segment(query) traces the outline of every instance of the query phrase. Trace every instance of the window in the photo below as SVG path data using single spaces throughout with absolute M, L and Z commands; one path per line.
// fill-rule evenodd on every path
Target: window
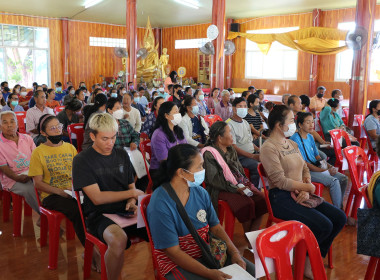
M 298 59 L 298 51 L 283 45 L 277 42 L 273 42 L 271 47 L 267 55 L 264 55 L 258 48 L 257 44 L 247 39 L 246 42 L 246 53 L 245 74 L 245 78 L 250 79 L 267 79 L 290 80 L 297 79 Z M 287 28 L 267 29 L 246 31 L 249 33 L 262 34 L 275 33 L 284 33 L 299 29 L 299 27 L 289 27 Z
M 90 46 L 109 47 L 119 47 L 126 48 L 126 39 L 111 38 L 95 37 L 90 37 L 89 40 L 90 40 L 89 43 Z
M 33 82 L 49 84 L 49 65 L 49 29 L 25 26 L 9 25 L 0 25 L 0 81 L 8 81 L 10 87 L 12 87 L 16 84 L 20 84 L 24 86 L 31 87 Z
M 206 44 L 206 43 L 210 41 L 208 38 L 199 38 L 197 39 L 193 39 L 179 40 L 175 40 L 175 49 L 186 49 L 199 48 Z
M 350 49 L 344 51 L 337 54 L 336 56 L 335 79 L 337 81 L 345 81 L 351 78 L 353 57 L 354 51 Z M 370 72 L 370 82 L 380 82 L 380 49 L 376 49 L 372 51 L 370 66 L 371 67 Z M 356 26 L 355 22 L 344 22 L 338 24 L 338 29 L 345 30 L 354 30 Z M 379 33 L 380 29 L 380 19 L 375 21 L 374 31 Z M 338 46 L 344 46 L 346 42 L 340 41 Z

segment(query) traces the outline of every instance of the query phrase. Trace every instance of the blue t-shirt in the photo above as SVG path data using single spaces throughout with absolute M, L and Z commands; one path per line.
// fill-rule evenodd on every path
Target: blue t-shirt
M 153 193 L 147 209 L 147 217 L 155 249 L 164 249 L 179 245 L 179 240 L 178 238 L 190 234 L 178 211 L 175 203 L 163 187 L 158 187 Z M 185 206 L 185 209 L 196 230 L 205 227 L 207 224 L 211 227 L 216 226 L 219 222 L 217 215 L 214 209 L 207 191 L 201 187 L 190 187 L 190 193 L 189 198 Z M 202 218 L 201 213 L 206 213 L 205 221 Z
M 66 94 L 63 90 L 62 92 L 55 92 L 55 96 L 54 100 L 59 101 L 61 101 L 64 97 Z
M 307 135 L 307 139 L 301 139 L 300 135 L 296 132 L 290 139 L 297 143 L 298 146 L 304 160 L 312 164 L 314 164 L 318 161 L 314 158 L 319 155 L 319 152 L 316 146 L 313 136 L 310 134 Z M 302 143 L 303 140 L 303 145 Z M 306 155 L 307 152 L 307 157 Z

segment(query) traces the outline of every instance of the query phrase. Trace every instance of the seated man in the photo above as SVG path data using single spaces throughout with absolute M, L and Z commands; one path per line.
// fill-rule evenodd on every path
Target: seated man
M 27 133 L 31 135 L 34 139 L 37 135 L 38 137 L 38 132 L 37 127 L 40 119 L 43 115 L 47 114 L 51 114 L 52 110 L 48 107 L 46 105 L 46 95 L 44 91 L 42 90 L 37 90 L 34 94 L 33 96 L 36 103 L 35 106 L 27 110 L 26 117 L 26 129 Z
M 233 107 L 233 114 L 232 118 L 226 121 L 231 128 L 231 132 L 233 139 L 233 146 L 239 156 L 239 160 L 242 166 L 249 169 L 250 173 L 250 180 L 255 186 L 257 189 L 259 186 L 259 176 L 257 168 L 259 160 L 259 154 L 253 154 L 260 149 L 253 144 L 253 138 L 250 126 L 244 118 L 247 114 L 248 110 L 246 101 L 241 97 L 235 99 L 232 105 Z
M 327 102 L 327 101 L 324 97 L 324 96 L 326 89 L 324 86 L 321 86 L 317 88 L 317 94 L 313 97 L 310 99 L 310 103 L 309 108 L 311 113 L 312 112 L 314 115 L 316 112 L 320 112 L 325 106 Z
M 289 93 L 285 94 L 282 96 L 282 103 L 287 106 L 288 106 L 288 100 L 291 95 L 292 94 L 287 94 Z
M 1 129 L 2 133 L 0 135 L 0 179 L 3 189 L 7 190 L 16 194 L 24 197 L 26 202 L 39 214 L 39 207 L 36 196 L 32 180 L 26 173 L 29 169 L 29 165 L 32 152 L 35 148 L 33 140 L 29 135 L 17 133 L 17 118 L 14 112 L 10 111 L 0 112 Z
M 122 149 L 114 148 L 115 141 L 118 130 L 118 125 L 115 119 L 109 114 L 97 113 L 90 119 L 89 124 L 91 130 L 90 136 L 93 141 L 93 146 L 82 152 L 75 157 L 73 163 L 73 183 L 75 191 L 83 191 L 84 195 L 84 205 L 83 203 L 84 214 L 87 218 L 87 226 L 89 231 L 108 246 L 105 256 L 105 261 L 108 279 L 118 279 L 124 262 L 124 250 L 130 246 L 130 242 L 128 238 L 128 234 L 136 230 L 136 226 L 131 226 L 126 228 L 122 228 L 110 219 L 104 216 L 103 213 L 110 213 L 131 212 L 135 214 L 137 209 L 137 198 L 144 193 L 134 187 L 133 168 L 127 152 Z
M 230 101 L 230 94 L 228 90 L 223 90 L 221 93 L 222 100 L 220 102 L 216 104 L 215 109 L 215 114 L 218 115 L 225 121 L 231 117 L 232 115 L 232 107 Z

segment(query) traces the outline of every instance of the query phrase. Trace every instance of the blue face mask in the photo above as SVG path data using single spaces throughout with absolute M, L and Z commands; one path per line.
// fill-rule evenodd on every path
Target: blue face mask
M 56 92 L 61 92 L 62 90 L 62 88 L 61 87 L 57 87 L 56 90 Z
M 200 185 L 204 182 L 205 176 L 205 169 L 202 170 L 198 172 L 193 173 L 189 171 L 184 169 L 187 172 L 194 175 L 194 182 L 188 181 L 187 179 L 188 186 L 191 187 L 197 187 L 202 186 Z
M 140 99 L 140 97 L 135 97 L 134 100 L 136 103 L 139 103 Z
M 192 107 L 192 112 L 194 115 L 198 115 L 199 113 L 199 108 L 197 105 Z
M 118 97 L 117 93 L 111 93 L 111 97 L 113 98 L 117 98 Z
M 15 107 L 18 105 L 18 101 L 11 101 L 11 105 Z

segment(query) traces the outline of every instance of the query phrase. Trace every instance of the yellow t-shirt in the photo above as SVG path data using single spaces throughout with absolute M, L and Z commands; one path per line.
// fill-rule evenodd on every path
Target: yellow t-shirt
M 74 146 L 68 143 L 64 142 L 61 146 L 57 147 L 53 147 L 42 144 L 33 151 L 31 157 L 28 176 L 32 177 L 42 175 L 43 177 L 43 181 L 53 187 L 64 189 L 72 189 L 72 168 L 73 158 L 76 156 L 77 152 Z M 43 199 L 49 195 L 48 193 L 41 192 L 41 199 Z

